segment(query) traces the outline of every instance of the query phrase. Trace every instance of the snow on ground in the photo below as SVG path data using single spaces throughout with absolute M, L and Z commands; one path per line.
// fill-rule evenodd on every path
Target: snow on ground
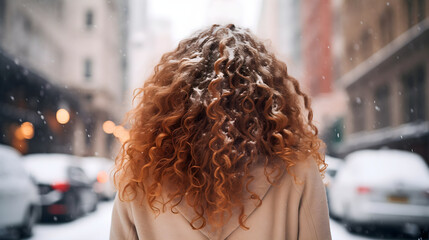
M 89 214 L 72 222 L 64 223 L 40 223 L 35 226 L 34 231 L 34 236 L 29 240 L 51 240 L 55 239 L 70 240 L 88 239 L 97 240 L 104 240 L 109 239 L 111 216 L 113 205 L 113 200 L 108 202 L 100 202 L 97 211 Z
M 97 211 L 72 222 L 64 223 L 49 223 L 37 224 L 34 229 L 34 236 L 29 240 L 54 240 L 58 239 L 67 240 L 83 240 L 87 239 L 96 240 L 105 240 L 109 239 L 110 226 L 111 220 L 111 214 L 113 206 L 113 201 L 108 202 L 103 202 L 99 203 Z M 341 223 L 330 219 L 330 221 L 332 240 L 364 240 L 368 239 L 375 240 L 381 239 L 386 240 L 404 240 L 399 238 L 380 238 L 361 235 L 355 235 L 348 232 Z
M 332 240 L 357 240 L 368 239 L 366 238 L 361 236 L 355 235 L 350 234 L 344 227 L 341 223 L 340 223 L 331 219 L 330 221 L 330 225 L 331 229 Z
M 330 219 L 330 224 L 332 240 L 384 240 L 417 240 L 417 238 L 406 238 L 391 236 L 393 237 L 377 237 L 363 234 L 361 235 L 353 234 L 349 233 L 341 223 L 337 221 Z

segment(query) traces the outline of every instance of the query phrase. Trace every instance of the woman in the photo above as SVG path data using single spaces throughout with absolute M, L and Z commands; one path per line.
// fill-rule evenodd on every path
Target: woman
M 323 156 L 318 152 L 322 142 L 317 138 L 317 129 L 313 124 L 309 98 L 301 91 L 297 81 L 288 75 L 286 65 L 277 59 L 249 31 L 231 25 L 225 26 L 214 25 L 181 42 L 175 51 L 165 54 L 151 76 L 137 94 L 138 104 L 131 114 L 130 139 L 124 144 L 116 165 L 115 180 L 118 190 L 118 196 L 115 200 L 110 239 L 324 239 L 331 239 L 325 192 L 320 175 L 326 167 Z

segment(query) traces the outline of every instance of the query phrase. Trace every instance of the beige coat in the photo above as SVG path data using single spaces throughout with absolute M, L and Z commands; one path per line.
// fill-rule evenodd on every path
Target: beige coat
M 200 230 L 194 230 L 190 227 L 189 222 L 193 215 L 193 211 L 188 207 L 184 200 L 177 208 L 180 214 L 174 214 L 169 211 L 161 214 L 156 218 L 154 214 L 146 205 L 142 206 L 136 201 L 130 202 L 122 202 L 116 197 L 113 210 L 110 240 L 132 240 L 136 239 L 159 240 L 176 240 L 231 239 L 231 240 L 240 239 L 246 240 L 253 239 L 261 240 L 265 239 L 270 240 L 284 239 L 291 240 L 324 240 L 331 239 L 328 212 L 325 191 L 316 163 L 312 160 L 306 160 L 293 167 L 293 171 L 299 180 L 297 184 L 291 175 L 285 173 L 278 185 L 273 186 L 265 180 L 262 169 L 255 170 L 256 179 L 251 187 L 263 199 L 261 207 L 256 208 L 254 202 L 250 201 L 245 204 L 247 217 L 245 224 L 251 229 L 247 230 L 240 228 L 237 215 L 233 215 L 231 219 L 220 231 L 212 232 L 206 227 Z

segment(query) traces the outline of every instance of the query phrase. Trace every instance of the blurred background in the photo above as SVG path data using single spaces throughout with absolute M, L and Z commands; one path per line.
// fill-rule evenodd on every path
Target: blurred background
M 429 61 L 429 0 L 302 0 L 91 0 L 0 0 L 0 239 L 55 239 L 107 239 L 114 192 L 109 173 L 121 143 L 128 138 L 127 130 L 121 126 L 125 113 L 131 109 L 133 90 L 142 86 L 163 53 L 173 50 L 180 40 L 200 29 L 215 23 L 222 24 L 231 23 L 248 28 L 268 45 L 288 66 L 290 74 L 299 80 L 305 91 L 311 96 L 316 123 L 327 146 L 328 175 L 325 179 L 330 210 L 333 239 L 428 239 L 429 215 L 429 90 L 428 78 Z

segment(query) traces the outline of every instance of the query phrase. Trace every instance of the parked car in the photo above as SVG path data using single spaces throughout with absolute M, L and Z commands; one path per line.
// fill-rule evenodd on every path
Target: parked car
M 31 154 L 24 157 L 25 159 L 24 164 L 26 168 L 35 178 L 38 184 L 39 192 L 41 197 L 42 211 L 42 220 L 49 221 L 53 221 L 64 220 L 68 221 L 73 220 L 86 213 L 96 210 L 98 201 L 96 193 L 93 191 L 91 182 L 79 165 L 81 160 L 75 156 L 64 154 Z
M 344 160 L 326 155 L 325 157 L 325 161 L 328 165 L 326 169 L 326 173 L 324 178 L 323 181 L 325 186 L 326 194 L 327 194 L 329 210 L 330 210 L 329 195 L 331 184 L 334 180 L 336 176 L 337 172 L 342 166 L 344 162 Z
M 325 160 L 328 165 L 326 172 L 331 178 L 335 178 L 336 175 L 338 170 L 341 168 L 344 162 L 344 160 L 330 156 L 326 155 L 325 158 Z
M 429 170 L 423 159 L 417 154 L 405 151 L 384 149 L 386 150 L 365 150 L 354 152 L 346 157 L 344 166 L 339 170 L 335 179 L 331 184 L 329 198 L 331 213 L 345 222 L 349 230 L 354 231 L 366 226 L 375 226 L 408 227 L 413 226 L 416 230 L 427 227 L 429 222 Z
M 22 238 L 26 238 L 31 236 L 34 223 L 37 221 L 40 214 L 40 199 L 38 193 L 36 184 L 32 180 L 22 164 L 22 158 L 21 154 L 11 147 L 4 145 L 0 145 L 0 228 L 4 234 L 9 234 L 17 235 Z
M 112 180 L 111 174 L 110 174 L 114 166 L 114 161 L 106 158 L 98 157 L 83 157 L 82 160 L 82 166 L 84 170 L 87 174 L 90 179 L 93 183 L 93 187 L 98 196 L 102 200 L 110 200 L 114 198 L 116 193 Z
M 338 170 L 340 169 L 344 162 L 342 159 L 336 158 L 326 155 L 325 157 L 325 161 L 327 165 L 325 177 L 323 180 L 324 183 L 327 188 L 328 189 L 331 182 L 335 177 Z

